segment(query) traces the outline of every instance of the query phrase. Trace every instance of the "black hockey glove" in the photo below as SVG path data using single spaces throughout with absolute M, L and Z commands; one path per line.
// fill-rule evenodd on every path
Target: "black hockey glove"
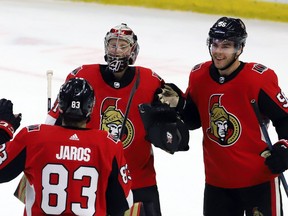
M 288 141 L 283 139 L 281 139 L 273 145 L 272 150 L 268 151 L 270 150 L 267 149 L 261 153 L 261 157 L 262 156 L 266 158 L 265 163 L 269 168 L 273 174 L 279 174 L 283 172 L 288 169 Z
M 13 103 L 9 100 L 3 98 L 3 99 L 0 100 L 0 144 L 4 143 L 8 141 L 13 138 L 13 135 L 14 133 L 20 125 L 21 118 L 21 114 L 19 114 L 15 116 L 13 113 Z
M 150 104 L 139 104 L 139 110 L 146 132 L 146 139 L 150 142 L 156 147 L 160 148 L 172 154 L 177 151 L 187 151 L 189 148 L 188 144 L 189 140 L 189 133 L 188 129 L 181 119 L 177 115 L 176 109 L 171 108 L 166 104 L 155 105 L 151 106 Z
M 184 109 L 185 103 L 185 99 L 184 99 L 182 91 L 174 84 L 172 83 L 165 83 L 163 87 L 156 90 L 155 95 L 158 101 L 163 104 L 167 104 L 172 108 L 176 108 L 176 110 L 180 112 Z

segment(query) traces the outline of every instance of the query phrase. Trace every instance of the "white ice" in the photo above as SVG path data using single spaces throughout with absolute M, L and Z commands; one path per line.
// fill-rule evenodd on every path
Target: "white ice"
M 190 70 L 193 65 L 210 59 L 206 43 L 208 30 L 211 26 L 220 16 L 206 15 L 194 13 L 118 6 L 108 6 L 96 4 L 79 3 L 57 0 L 0 0 L 0 45 L 1 49 L 0 66 L 0 98 L 4 97 L 12 100 L 14 104 L 14 110 L 23 114 L 22 126 L 37 123 L 43 123 L 46 117 L 47 103 L 47 90 L 46 71 L 50 69 L 54 71 L 52 97 L 54 101 L 60 86 L 68 73 L 82 64 L 104 63 L 103 54 L 103 39 L 107 31 L 112 27 L 123 22 L 128 24 L 138 36 L 140 47 L 140 53 L 136 63 L 154 70 L 168 82 L 173 82 L 180 86 L 182 90 L 186 89 Z M 171 155 L 154 148 L 158 184 L 160 195 L 163 216 L 194 216 L 202 215 L 204 176 L 201 143 L 201 130 L 191 131 L 190 151 Z M 243 19 L 247 26 L 248 35 L 247 44 L 240 60 L 261 63 L 275 70 L 279 78 L 279 82 L 284 92 L 288 92 L 287 77 L 288 63 L 288 24 L 247 19 Z M 0 216 L 11 216 L 22 215 L 24 205 L 19 202 L 13 195 L 19 180 L 20 175 L 17 179 L 0 185 Z M 288 207 L 288 200 L 283 190 L 283 201 L 286 214 Z M 270 130 L 271 138 L 273 142 L 278 139 L 274 130 Z

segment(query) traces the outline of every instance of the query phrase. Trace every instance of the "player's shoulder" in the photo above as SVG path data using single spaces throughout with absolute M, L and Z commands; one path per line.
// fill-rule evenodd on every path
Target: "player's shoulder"
M 193 66 L 190 72 L 190 78 L 193 74 L 193 76 L 205 74 L 208 72 L 209 72 L 209 70 L 212 64 L 212 61 L 205 61 L 207 62 L 202 62 L 197 64 Z
M 159 76 L 156 72 L 149 68 L 141 66 L 136 66 L 134 67 L 135 69 L 136 74 L 138 72 L 140 72 L 140 77 L 145 76 L 143 77 L 147 77 L 151 82 L 151 79 L 154 79 L 161 82 L 163 81 L 162 77 Z
M 57 125 L 43 124 L 32 124 L 34 125 L 29 125 L 23 128 L 23 130 L 27 132 L 28 133 L 32 133 L 47 132 L 53 130 L 58 130 L 63 127 Z
M 256 72 L 256 74 L 264 74 L 266 72 L 275 72 L 270 68 L 268 67 L 263 64 L 254 62 L 246 62 L 245 64 L 245 68 L 250 70 L 254 72 Z
M 24 127 L 19 131 L 15 137 L 15 138 L 22 139 L 24 137 L 29 136 L 33 135 L 32 136 L 36 133 L 39 133 L 41 131 L 46 131 L 45 127 L 47 126 L 43 124 L 32 124 L 34 125 L 29 125 Z M 51 125 L 47 125 L 48 127 L 53 126 Z M 43 127 L 44 125 L 44 129 Z
M 210 70 L 209 69 L 212 64 L 212 61 L 205 61 L 207 62 L 202 62 L 197 64 L 192 67 L 191 72 L 191 73 L 194 72 L 200 72 L 206 69 Z
M 100 67 L 100 64 L 84 64 L 86 65 L 82 65 L 76 68 L 70 72 L 70 75 L 75 76 L 79 76 L 79 74 L 81 74 L 93 71 L 98 71 Z
M 44 127 L 50 127 L 53 125 L 39 124 L 32 124 L 34 125 L 29 125 L 23 128 L 23 130 L 24 130 L 30 133 L 34 132 L 38 132 Z
M 273 79 L 277 78 L 277 76 L 273 69 L 272 69 L 268 67 L 263 64 L 254 62 L 246 62 L 244 66 L 243 70 L 249 72 L 245 74 L 249 75 L 249 77 L 254 76 L 256 80 L 257 79 L 273 80 Z

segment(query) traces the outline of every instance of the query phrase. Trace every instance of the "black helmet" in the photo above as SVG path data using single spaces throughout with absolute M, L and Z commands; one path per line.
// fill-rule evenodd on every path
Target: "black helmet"
M 76 121 L 89 120 L 94 104 L 95 99 L 94 98 L 94 92 L 92 88 L 86 80 L 82 78 L 72 78 L 62 85 L 59 92 L 58 97 L 59 109 L 62 116 L 65 120 L 72 121 Z
M 212 38 L 213 39 L 217 39 L 234 41 L 236 46 L 241 45 L 244 47 L 246 42 L 247 34 L 245 25 L 241 19 L 232 18 L 226 17 L 222 17 L 210 28 L 208 41 L 210 46 Z

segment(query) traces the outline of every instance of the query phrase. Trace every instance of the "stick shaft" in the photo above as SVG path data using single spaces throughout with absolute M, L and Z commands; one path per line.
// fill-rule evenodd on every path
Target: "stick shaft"
M 251 102 L 255 113 L 259 124 L 263 135 L 265 139 L 267 145 L 270 150 L 271 150 L 273 146 L 270 138 L 265 124 L 261 116 L 261 114 L 258 106 L 255 99 L 251 100 Z M 283 173 L 280 173 L 279 176 L 280 181 L 281 181 L 287 197 L 288 197 L 288 187 L 287 182 Z
M 129 98 L 127 104 L 124 117 L 122 124 L 121 130 L 119 138 L 121 141 L 121 139 L 123 135 L 126 123 L 130 109 L 130 108 L 132 101 L 132 100 L 137 89 L 139 85 L 140 79 L 140 72 L 139 69 L 136 75 L 137 76 L 134 84 L 131 90 Z
M 51 100 L 52 84 L 52 80 L 53 72 L 52 70 L 48 70 L 46 74 L 47 76 L 47 106 L 48 112 L 51 108 Z

